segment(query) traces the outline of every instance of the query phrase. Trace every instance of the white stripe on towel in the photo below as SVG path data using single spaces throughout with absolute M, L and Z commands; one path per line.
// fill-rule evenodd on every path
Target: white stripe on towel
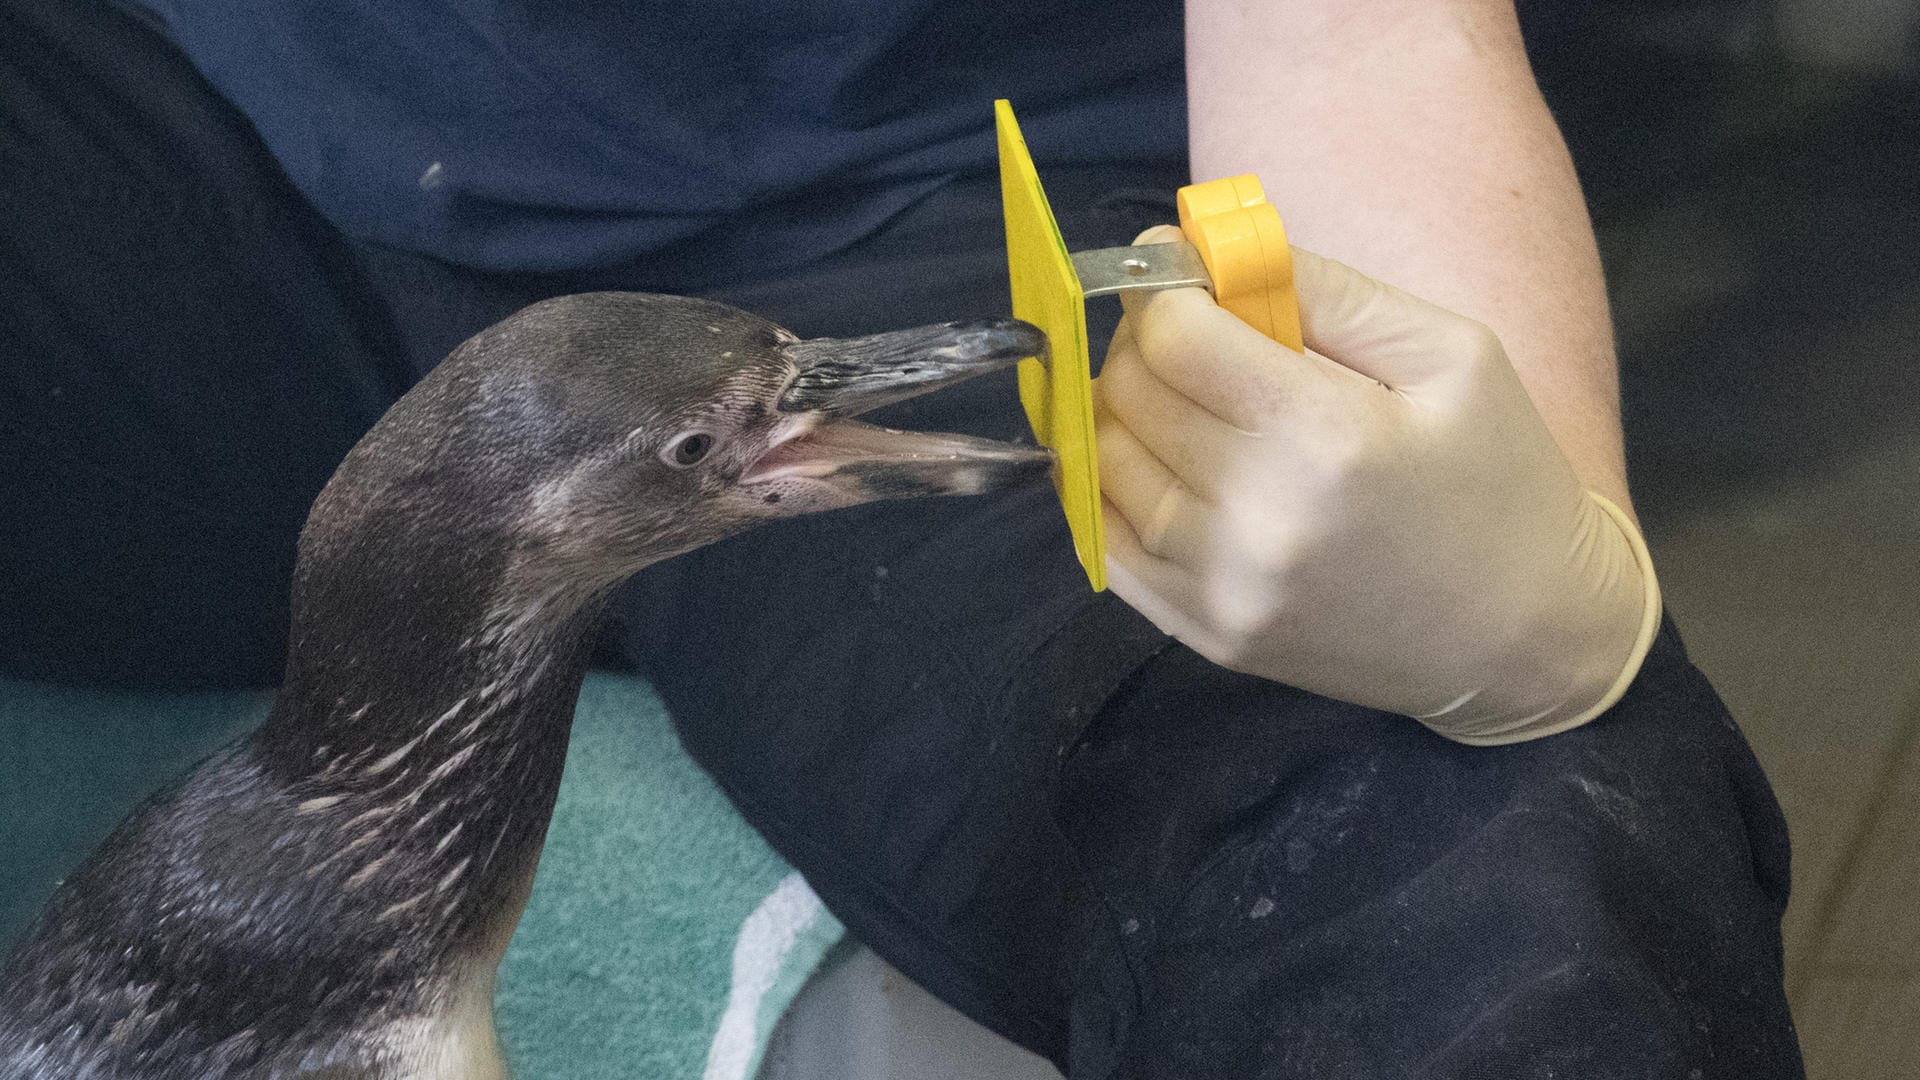
M 824 906 L 798 872 L 792 872 L 744 919 L 733 953 L 729 1000 L 716 1031 L 703 1074 L 703 1080 L 748 1080 L 748 1070 L 766 1032 L 757 1030 L 762 999 L 772 989 L 801 934 L 824 914 Z

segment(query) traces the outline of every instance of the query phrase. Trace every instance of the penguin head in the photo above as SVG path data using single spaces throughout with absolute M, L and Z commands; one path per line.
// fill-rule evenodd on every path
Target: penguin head
M 478 521 L 516 550 L 605 585 L 646 565 L 776 519 L 888 499 L 980 493 L 1045 477 L 1052 459 L 1045 450 L 964 436 L 900 432 L 860 423 L 854 416 L 1045 352 L 1045 336 L 1029 324 L 1007 318 L 941 324 L 856 338 L 803 340 L 759 316 L 711 301 L 651 294 L 591 293 L 558 297 L 526 308 L 468 340 L 389 412 L 344 464 L 333 485 L 364 497 L 331 492 L 317 505 L 312 530 L 326 508 L 367 507 L 429 490 L 438 522 Z

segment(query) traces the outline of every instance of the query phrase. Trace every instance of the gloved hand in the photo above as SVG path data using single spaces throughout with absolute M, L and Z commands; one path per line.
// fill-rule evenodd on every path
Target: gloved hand
M 1644 543 L 1632 521 L 1612 504 L 1583 490 L 1490 329 L 1296 247 L 1293 258 L 1307 352 L 1302 356 L 1264 337 L 1193 288 L 1131 295 L 1094 392 L 1111 589 L 1162 629 L 1217 663 L 1338 699 L 1414 717 L 1448 738 L 1479 745 L 1513 742 L 1567 730 L 1611 707 L 1637 672 L 1658 626 L 1659 595 Z M 1178 239 L 1178 230 L 1166 225 L 1141 236 L 1142 244 Z

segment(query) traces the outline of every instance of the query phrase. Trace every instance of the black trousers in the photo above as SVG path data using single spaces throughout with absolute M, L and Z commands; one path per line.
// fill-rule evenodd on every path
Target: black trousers
M 1087 594 L 1050 493 L 876 507 L 785 523 L 653 568 L 623 591 L 605 642 L 606 660 L 646 670 L 672 708 L 686 746 L 861 938 L 949 1002 L 1082 1077 L 1798 1077 L 1802 1070 L 1782 991 L 1779 920 L 1787 895 L 1787 839 L 1775 800 L 1736 727 L 1669 627 L 1620 706 L 1582 730 L 1519 746 L 1477 750 L 1445 742 L 1414 723 L 1221 670 L 1165 639 L 1111 597 Z M 586 287 L 698 291 L 761 311 L 806 335 L 859 332 L 1007 310 L 994 179 L 960 178 L 869 241 L 782 280 L 693 281 L 662 260 L 590 274 L 501 278 L 352 244 L 301 202 L 247 126 L 158 35 L 122 14 L 73 0 L 0 0 L 0 453 L 7 541 L 0 545 L 0 665 L 11 675 L 122 686 L 262 685 L 277 679 L 294 538 L 306 506 L 341 455 L 409 381 L 461 338 L 529 300 Z M 1060 170 L 1049 186 L 1073 246 L 1116 244 L 1169 215 L 1181 162 Z M 893 423 L 1009 436 L 1022 424 L 1009 380 L 982 380 L 898 409 Z

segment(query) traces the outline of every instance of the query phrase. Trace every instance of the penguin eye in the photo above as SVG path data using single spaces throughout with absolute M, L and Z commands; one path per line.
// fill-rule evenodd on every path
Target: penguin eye
M 705 432 L 687 432 L 676 437 L 662 450 L 662 457 L 668 464 L 678 467 L 689 467 L 698 463 L 708 456 L 715 444 L 715 436 Z

